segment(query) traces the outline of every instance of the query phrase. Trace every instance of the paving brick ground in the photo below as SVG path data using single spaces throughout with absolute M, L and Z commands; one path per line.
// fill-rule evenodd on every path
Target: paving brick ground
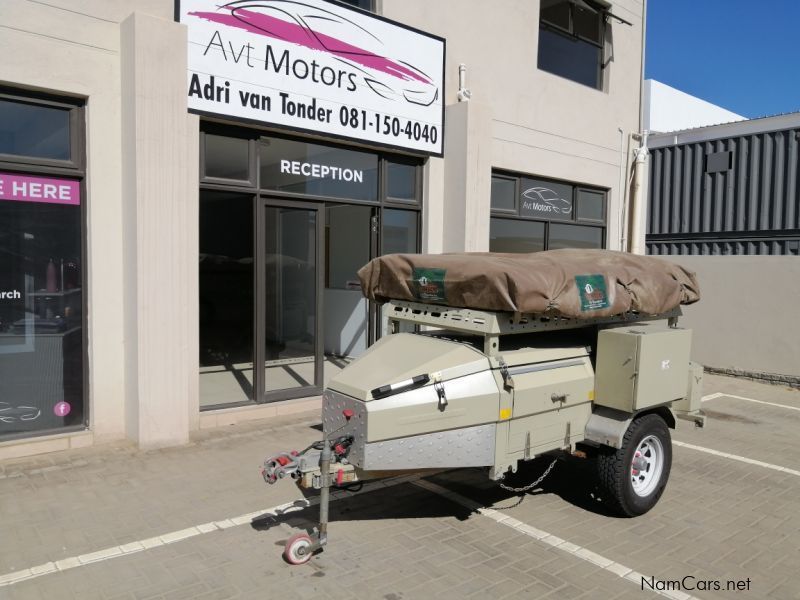
M 284 539 L 317 518 L 314 507 L 278 519 L 258 520 L 144 551 L 0 587 L 0 599 L 116 599 L 373 598 L 393 600 L 424 598 L 657 598 L 655 594 L 596 565 L 480 514 L 409 481 L 344 498 L 332 504 L 331 546 L 303 567 L 291 567 L 279 559 Z M 319 436 L 317 415 L 307 414 L 264 423 L 255 423 L 200 433 L 189 447 L 142 453 L 126 445 L 107 446 L 0 464 L 0 575 L 274 506 L 301 497 L 290 483 L 266 487 L 257 472 L 264 455 L 280 449 L 304 446 Z M 643 517 L 628 520 L 607 515 L 585 490 L 590 476 L 579 459 L 560 463 L 540 490 L 521 499 L 501 490 L 477 470 L 452 471 L 425 478 L 487 507 L 506 508 L 502 513 L 636 570 L 666 581 L 692 576 L 699 580 L 751 579 L 750 592 L 693 591 L 698 598 L 800 598 L 800 477 L 676 446 L 670 483 L 658 507 Z M 795 469 L 800 469 L 800 412 L 723 397 L 704 403 L 712 418 L 704 431 L 681 422 L 673 439 Z M 707 377 L 705 393 L 722 392 L 800 408 L 800 391 L 721 377 Z M 535 460 L 516 476 L 521 484 L 537 475 L 546 464 Z

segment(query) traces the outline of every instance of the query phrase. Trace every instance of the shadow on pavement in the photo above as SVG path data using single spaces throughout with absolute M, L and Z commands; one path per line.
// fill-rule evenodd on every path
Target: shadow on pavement
M 409 483 L 403 483 L 387 488 L 381 487 L 363 493 L 342 497 L 330 503 L 330 522 L 349 521 L 453 517 L 461 521 L 468 519 L 471 514 L 470 510 L 424 490 Z M 319 505 L 306 506 L 300 501 L 301 510 L 292 509 L 280 515 L 266 514 L 252 520 L 251 527 L 259 531 L 264 531 L 285 523 L 293 528 L 308 529 L 317 525 L 319 516 Z M 309 499 L 319 494 L 305 494 Z
M 538 487 L 530 491 L 517 493 L 505 490 L 496 482 L 489 480 L 485 472 L 477 469 L 455 470 L 429 478 L 454 492 L 481 503 L 485 507 L 500 510 L 513 508 L 524 502 L 533 502 L 537 496 L 553 494 L 575 506 L 593 513 L 609 517 L 622 518 L 618 514 L 610 510 L 600 501 L 596 491 L 596 478 L 593 461 L 589 459 L 581 459 L 564 455 L 558 462 L 553 470 Z M 521 462 L 516 473 L 509 474 L 503 482 L 507 486 L 517 488 L 523 487 L 535 480 L 542 474 L 552 461 L 552 457 L 544 456 L 525 462 Z
M 538 496 L 553 494 L 581 509 L 605 516 L 621 518 L 605 506 L 596 496 L 594 468 L 590 459 L 581 459 L 567 456 L 560 459 L 548 477 L 535 490 L 519 493 L 505 490 L 487 478 L 486 470 L 473 468 L 453 470 L 426 477 L 427 479 L 490 508 L 501 510 L 513 508 L 524 502 L 535 502 Z M 379 488 L 360 494 L 342 497 L 330 504 L 330 521 L 347 521 L 452 517 L 462 521 L 469 518 L 472 511 L 457 503 L 407 483 L 385 488 Z M 252 520 L 251 527 L 262 532 L 283 524 L 299 529 L 309 529 L 317 525 L 319 510 L 318 505 L 306 507 L 300 501 L 297 506 L 280 515 L 266 514 Z M 523 487 L 541 475 L 553 459 L 545 456 L 521 464 L 517 472 L 509 475 L 503 482 L 510 487 Z M 318 496 L 318 492 L 304 492 L 308 499 Z

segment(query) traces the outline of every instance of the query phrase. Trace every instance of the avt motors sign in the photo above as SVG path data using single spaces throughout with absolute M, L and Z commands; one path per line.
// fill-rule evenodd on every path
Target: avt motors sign
M 210 0 L 179 0 L 178 17 L 188 28 L 188 106 L 191 111 L 232 117 L 441 156 L 443 147 L 444 39 L 334 3 L 321 0 L 238 0 L 224 4 Z

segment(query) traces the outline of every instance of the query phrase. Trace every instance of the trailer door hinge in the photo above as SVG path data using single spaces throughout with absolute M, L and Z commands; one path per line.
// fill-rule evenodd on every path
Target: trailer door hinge
M 509 372 L 508 367 L 506 363 L 502 357 L 498 357 L 498 362 L 502 378 L 503 378 L 504 386 L 506 389 L 510 390 L 514 388 L 514 382 L 512 377 Z
M 441 379 L 441 374 L 438 373 L 434 375 L 434 380 L 433 385 L 438 397 L 438 410 L 443 412 L 448 404 L 445 389 L 443 383 Z

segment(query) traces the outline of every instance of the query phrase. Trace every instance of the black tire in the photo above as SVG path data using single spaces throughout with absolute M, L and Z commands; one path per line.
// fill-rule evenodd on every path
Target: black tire
M 633 420 L 624 436 L 621 448 L 617 450 L 608 449 L 597 456 L 597 466 L 601 499 L 612 509 L 623 516 L 632 517 L 642 515 L 654 507 L 663 493 L 670 474 L 672 458 L 671 437 L 666 422 L 657 414 L 648 414 Z M 637 465 L 633 462 L 637 457 Z

